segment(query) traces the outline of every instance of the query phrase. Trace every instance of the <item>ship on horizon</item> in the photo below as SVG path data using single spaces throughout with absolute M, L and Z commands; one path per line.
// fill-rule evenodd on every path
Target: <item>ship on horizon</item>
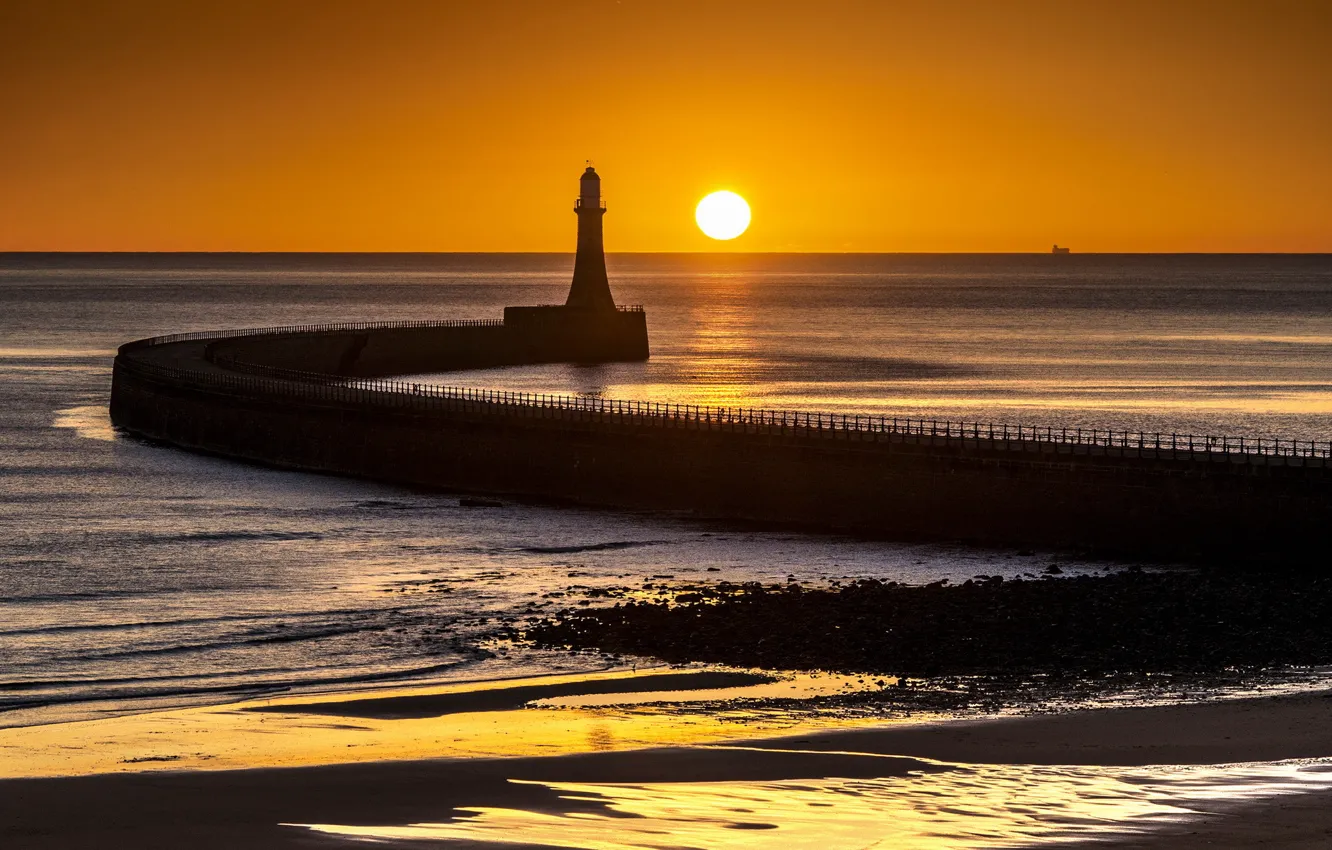
M 1069 254 L 1071 250 L 1067 247 L 1061 247 L 1057 244 L 1053 244 L 1052 254 Z

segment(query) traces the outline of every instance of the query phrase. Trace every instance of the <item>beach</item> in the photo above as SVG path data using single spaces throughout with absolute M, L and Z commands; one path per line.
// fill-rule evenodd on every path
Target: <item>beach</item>
M 736 672 L 656 671 L 388 692 L 379 700 L 363 693 L 288 698 L 0 731 L 0 773 L 41 774 L 0 782 L 0 818 L 10 847 L 337 847 L 368 836 L 398 847 L 448 839 L 448 846 L 517 846 L 618 847 L 730 846 L 737 836 L 797 846 L 835 824 L 842 836 L 922 847 L 1038 846 L 1045 843 L 1112 838 L 1123 847 L 1231 846 L 1318 847 L 1332 831 L 1332 772 L 1310 760 L 1332 758 L 1332 692 L 1318 691 L 1177 705 L 1078 710 L 1052 714 L 962 719 L 924 716 L 889 721 L 745 711 L 744 701 L 717 712 L 688 712 L 661 702 L 694 692 L 722 704 L 768 686 L 766 677 Z M 580 690 L 595 698 L 592 706 L 532 704 L 548 692 L 573 699 Z M 1049 804 L 1045 812 L 1024 811 L 1014 793 L 1038 794 Z M 835 692 L 848 684 L 814 678 L 796 684 Z M 937 794 L 950 785 L 967 791 L 941 806 Z M 718 796 L 749 803 L 718 806 Z M 652 823 L 648 834 L 623 828 Z M 599 704 L 617 693 L 621 706 Z M 78 753 L 62 763 L 52 752 Z

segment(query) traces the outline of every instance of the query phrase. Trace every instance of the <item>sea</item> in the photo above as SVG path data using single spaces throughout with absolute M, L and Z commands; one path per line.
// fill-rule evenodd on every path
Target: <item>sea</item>
M 347 321 L 498 318 L 504 306 L 562 302 L 568 288 L 571 254 L 0 254 L 0 726 L 28 725 L 276 693 L 614 668 L 623 660 L 531 650 L 495 637 L 504 625 L 575 602 L 590 588 L 707 580 L 823 582 L 868 577 L 914 582 L 1032 574 L 1055 558 L 1069 574 L 1108 568 L 1062 555 L 919 545 L 729 526 L 684 515 L 588 510 L 505 499 L 501 508 L 461 508 L 459 495 L 246 465 L 145 442 L 114 430 L 107 414 L 114 349 L 130 339 L 183 331 Z M 653 355 L 647 363 L 519 367 L 417 377 L 437 384 L 696 404 L 869 414 L 939 420 L 1329 441 L 1332 437 L 1332 257 L 1304 255 L 638 255 L 607 257 L 616 299 L 646 308 Z

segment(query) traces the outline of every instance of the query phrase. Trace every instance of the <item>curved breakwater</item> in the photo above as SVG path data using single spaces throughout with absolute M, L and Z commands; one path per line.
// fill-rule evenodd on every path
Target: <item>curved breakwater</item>
M 623 508 L 684 511 L 703 517 L 785 524 L 903 539 L 1048 546 L 1183 558 L 1302 554 L 1317 551 L 1316 534 L 1332 516 L 1331 443 L 1240 439 L 749 410 L 443 388 L 384 377 L 566 360 L 599 361 L 646 358 L 646 329 L 642 311 L 627 310 L 595 332 L 549 333 L 539 312 L 506 314 L 506 322 L 415 322 L 336 325 L 159 337 L 122 346 L 114 364 L 112 421 L 131 432 L 187 448 L 272 465 L 470 492 L 482 492 Z

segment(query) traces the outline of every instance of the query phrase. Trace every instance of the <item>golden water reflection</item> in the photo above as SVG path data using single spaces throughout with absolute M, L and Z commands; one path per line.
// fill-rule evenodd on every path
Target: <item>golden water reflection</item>
M 56 411 L 52 426 L 56 428 L 72 429 L 79 437 L 103 441 L 115 441 L 116 433 L 110 421 L 107 407 L 94 405 L 64 408 Z
M 450 822 L 372 825 L 297 824 L 327 834 L 374 840 L 460 840 L 575 848 L 886 847 L 943 850 L 1022 846 L 1142 831 L 1241 801 L 1332 787 L 1332 760 L 1223 766 L 1141 767 L 965 765 L 879 754 L 750 747 L 746 742 L 813 731 L 938 720 L 922 713 L 905 720 L 812 711 L 764 711 L 764 698 L 850 692 L 874 685 L 859 677 L 806 673 L 721 687 L 689 670 L 658 670 L 567 675 L 384 689 L 369 699 L 433 706 L 432 716 L 366 714 L 366 692 L 285 697 L 0 731 L 0 777 L 63 776 L 129 772 L 310 766 L 399 760 L 538 757 L 548 781 L 522 783 L 548 789 L 555 804 L 525 809 L 512 802 L 532 795 L 472 797 L 464 786 L 433 817 L 462 812 Z M 539 702 L 494 698 L 496 690 L 523 688 L 522 697 L 572 683 L 601 683 L 581 696 L 556 695 Z M 681 711 L 678 703 L 691 699 L 731 699 L 719 710 Z M 716 754 L 723 770 L 709 774 L 705 763 L 677 758 L 683 752 Z M 605 782 L 626 766 L 653 782 Z M 600 767 L 583 753 L 625 753 Z M 660 781 L 671 776 L 717 781 Z M 824 760 L 810 773 L 811 757 Z
M 709 667 L 689 671 L 653 670 L 564 675 L 385 689 L 354 698 L 428 700 L 442 694 L 482 696 L 497 689 L 588 682 L 631 684 L 649 675 L 662 689 L 533 700 L 527 706 L 501 710 L 466 708 L 434 716 L 379 718 L 346 713 L 347 693 L 279 697 L 216 706 L 194 707 L 92 720 L 0 729 L 0 779 L 82 775 L 160 770 L 221 770 L 263 767 L 288 767 L 437 758 L 480 758 L 564 755 L 594 750 L 693 745 L 765 737 L 821 728 L 882 725 L 882 718 L 746 710 L 746 703 L 780 697 L 805 699 L 822 695 L 851 693 L 876 686 L 862 677 L 819 673 L 775 674 L 779 680 L 724 688 L 670 690 L 672 678 Z M 712 699 L 733 701 L 727 711 L 679 712 L 672 705 Z M 931 719 L 922 713 L 914 721 Z
M 752 376 L 760 360 L 760 347 L 755 335 L 755 305 L 752 291 L 753 281 L 745 276 L 720 280 L 710 279 L 704 287 L 701 296 L 689 314 L 690 337 L 675 361 L 678 377 L 674 383 L 689 387 L 706 388 L 706 401 L 686 400 L 681 403 L 732 406 L 744 404 L 752 394 Z
M 573 805 L 564 813 L 506 808 L 464 808 L 465 816 L 451 822 L 392 826 L 306 825 L 320 833 L 377 840 L 463 840 L 597 850 L 628 850 L 632 848 L 797 848 L 888 847 L 905 850 L 971 850 L 975 848 L 1018 847 L 1139 833 L 1240 802 L 1332 786 L 1332 762 L 1289 762 L 1234 766 L 1126 768 L 934 764 L 944 769 L 881 779 L 830 779 L 757 782 L 695 782 L 630 784 L 540 783 Z

